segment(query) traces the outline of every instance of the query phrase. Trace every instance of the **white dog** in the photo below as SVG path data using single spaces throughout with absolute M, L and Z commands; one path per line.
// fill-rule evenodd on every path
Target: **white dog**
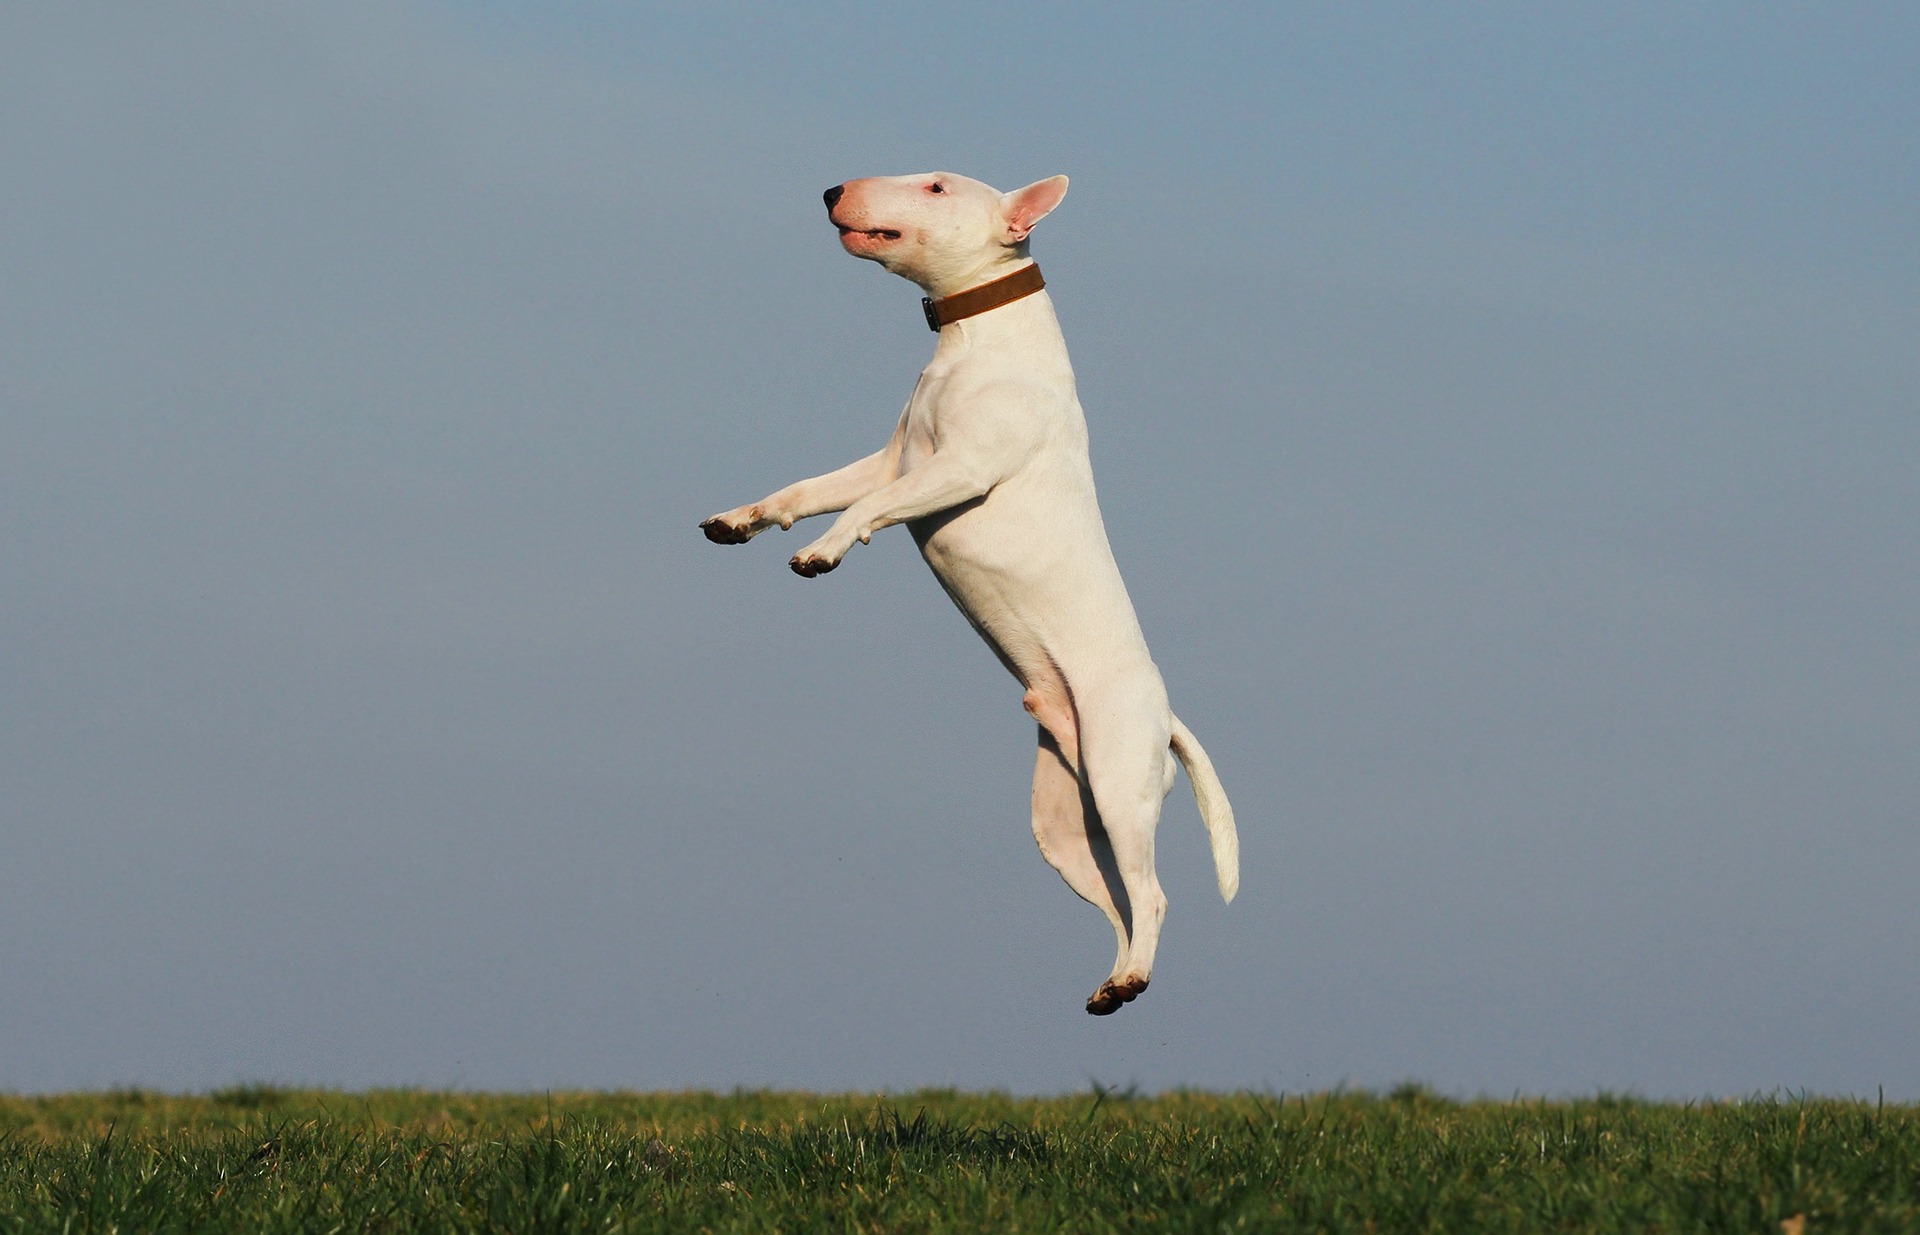
M 1042 854 L 1076 892 L 1105 913 L 1118 935 L 1118 959 L 1085 1007 L 1107 1015 L 1146 989 L 1167 904 L 1154 869 L 1154 832 L 1175 772 L 1170 750 L 1185 766 L 1208 831 L 1221 895 L 1231 902 L 1238 885 L 1238 844 L 1231 808 L 1203 748 L 1171 711 L 1104 532 L 1089 461 L 1085 423 L 1061 330 L 1027 248 L 1030 229 L 1061 202 L 1069 182 L 1059 175 L 1007 194 L 960 175 L 932 174 L 852 180 L 823 194 L 845 249 L 919 285 L 938 341 L 889 442 L 876 454 L 703 521 L 701 528 L 716 543 L 744 543 L 761 531 L 822 513 L 843 512 L 825 534 L 791 558 L 791 569 L 808 578 L 833 570 L 852 546 L 885 527 L 905 522 L 944 589 L 1025 689 L 1023 705 L 1041 727 L 1032 792 L 1032 826 Z

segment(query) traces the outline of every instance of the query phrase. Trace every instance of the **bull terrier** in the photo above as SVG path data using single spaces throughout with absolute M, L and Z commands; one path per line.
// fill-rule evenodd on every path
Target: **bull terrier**
M 1238 887 L 1238 845 L 1233 813 L 1205 750 L 1172 712 L 1104 531 L 1089 459 L 1087 429 L 1062 333 L 1029 248 L 1030 231 L 1064 198 L 1068 178 L 1058 175 L 1006 194 L 962 175 L 934 173 L 852 180 L 827 190 L 823 198 L 844 249 L 918 285 L 937 343 L 886 446 L 865 458 L 704 520 L 699 526 L 714 543 L 741 544 L 768 528 L 840 511 L 826 533 L 791 557 L 790 568 L 808 579 L 834 570 L 854 544 L 904 522 L 945 591 L 1024 689 L 1023 706 L 1039 724 L 1032 788 L 1032 828 L 1042 854 L 1075 892 L 1105 913 L 1117 935 L 1116 963 L 1085 1004 L 1090 1014 L 1109 1015 L 1146 989 L 1167 904 L 1153 863 L 1155 828 L 1179 758 L 1187 773 L 1210 839 L 1220 893 L 1230 903 Z

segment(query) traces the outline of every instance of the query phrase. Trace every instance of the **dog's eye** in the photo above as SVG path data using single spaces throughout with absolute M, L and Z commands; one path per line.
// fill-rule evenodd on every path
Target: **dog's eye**
M 931 183 L 928 187 L 928 191 L 932 193 L 941 194 L 945 193 L 944 186 L 938 181 Z

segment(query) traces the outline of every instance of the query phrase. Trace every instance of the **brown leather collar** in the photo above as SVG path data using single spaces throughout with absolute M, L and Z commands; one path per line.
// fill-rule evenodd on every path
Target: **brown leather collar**
M 922 304 L 929 328 L 937 333 L 945 325 L 1007 304 L 1042 290 L 1045 284 L 1037 264 L 1029 264 L 1001 278 L 937 300 L 923 297 Z

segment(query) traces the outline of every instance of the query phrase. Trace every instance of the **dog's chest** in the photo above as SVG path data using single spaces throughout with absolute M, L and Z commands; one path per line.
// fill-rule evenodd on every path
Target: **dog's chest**
M 965 380 L 956 371 L 955 364 L 935 361 L 924 369 L 917 380 L 906 410 L 902 465 L 905 470 L 923 462 L 940 448 L 942 441 L 955 433 L 964 433 L 966 416 L 964 401 L 961 395 Z
M 944 347 L 920 374 L 906 408 L 901 460 L 903 470 L 916 466 L 938 451 L 956 448 L 997 457 L 1010 451 L 1031 452 L 1055 435 L 1040 431 L 1076 410 L 1071 372 L 1062 362 L 1057 373 L 1038 369 L 1024 358 L 974 349 L 947 357 Z M 1010 419 L 1024 424 L 1027 428 L 1008 433 Z

